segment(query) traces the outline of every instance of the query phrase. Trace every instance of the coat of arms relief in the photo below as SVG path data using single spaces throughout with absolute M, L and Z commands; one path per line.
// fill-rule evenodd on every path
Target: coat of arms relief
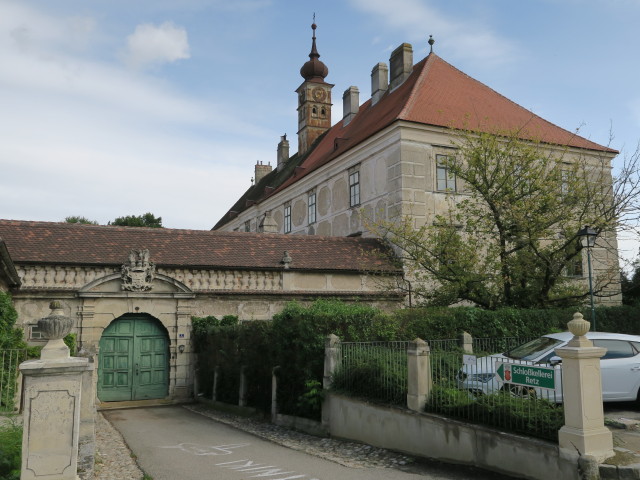
M 150 254 L 148 249 L 144 249 L 138 250 L 132 249 L 129 254 L 127 263 L 123 264 L 121 268 L 122 290 L 135 292 L 148 291 L 152 289 L 155 272 L 155 264 L 149 260 Z

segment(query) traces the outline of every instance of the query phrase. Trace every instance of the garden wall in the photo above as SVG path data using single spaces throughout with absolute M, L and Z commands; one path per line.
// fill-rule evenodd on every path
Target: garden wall
M 579 480 L 578 466 L 578 455 L 571 455 L 560 450 L 558 446 L 544 441 L 496 431 L 477 425 L 469 424 L 430 414 L 411 412 L 400 408 L 379 406 L 328 392 L 323 407 L 323 421 L 332 436 L 356 441 L 417 456 L 473 466 L 523 478 L 538 480 L 558 479 L 569 480 Z

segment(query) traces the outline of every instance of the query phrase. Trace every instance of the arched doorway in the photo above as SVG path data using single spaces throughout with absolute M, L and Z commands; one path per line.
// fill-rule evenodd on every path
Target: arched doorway
M 169 374 L 169 341 L 167 332 L 160 322 L 151 317 L 139 315 L 126 315 L 112 322 L 104 331 L 100 340 L 98 376 L 98 398 L 102 401 L 121 401 L 163 398 L 168 394 Z

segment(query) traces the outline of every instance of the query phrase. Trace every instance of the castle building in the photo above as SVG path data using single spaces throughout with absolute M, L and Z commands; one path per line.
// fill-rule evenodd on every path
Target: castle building
M 343 93 L 343 117 L 331 126 L 331 84 L 327 83 L 328 69 L 319 59 L 314 24 L 310 58 L 299 71 L 304 80 L 298 88 L 298 152 L 289 155 L 289 141 L 285 134 L 278 145 L 276 168 L 260 164 L 256 165 L 255 182 L 216 223 L 212 230 L 262 232 L 330 236 L 369 236 L 364 219 L 374 222 L 412 216 L 417 227 L 432 223 L 435 217 L 448 209 L 448 199 L 461 193 L 464 187 L 443 165 L 442 159 L 455 153 L 460 129 L 491 133 L 517 131 L 522 139 L 539 141 L 553 151 L 562 152 L 567 162 L 578 158 L 609 167 L 618 152 L 563 129 L 536 115 L 462 72 L 432 52 L 414 64 L 412 45 L 404 43 L 392 52 L 388 66 L 384 63 L 375 64 L 371 72 L 371 96 L 361 104 L 358 87 L 351 86 Z M 607 248 L 594 250 L 596 275 L 618 271 L 617 242 L 614 234 L 607 234 Z M 602 302 L 619 303 L 621 296 L 610 291 Z M 587 272 L 586 255 L 579 270 Z M 611 288 L 620 290 L 616 280 Z

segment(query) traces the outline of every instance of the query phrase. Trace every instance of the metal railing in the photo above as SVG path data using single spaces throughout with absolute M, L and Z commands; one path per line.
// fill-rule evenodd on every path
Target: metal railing
M 333 389 L 347 393 L 353 396 L 395 405 L 406 405 L 407 383 L 407 350 L 409 342 L 360 342 L 356 343 L 346 342 L 340 344 L 339 365 L 332 385 Z
M 553 389 L 538 387 L 517 385 L 508 381 L 511 377 L 511 372 L 518 372 L 521 367 L 533 374 L 548 375 L 547 369 L 540 373 L 531 362 L 525 362 L 489 355 L 502 353 L 530 339 L 500 338 L 496 339 L 476 339 L 473 344 L 475 355 L 467 353 L 462 349 L 458 340 L 433 340 L 428 342 L 430 349 L 429 359 L 432 385 L 425 410 L 455 418 L 557 441 L 557 431 L 563 423 L 561 368 L 555 366 L 555 385 Z M 345 394 L 387 404 L 406 406 L 408 388 L 407 381 L 407 349 L 410 342 L 367 342 L 363 343 L 344 343 L 340 345 L 339 365 L 334 375 L 332 388 Z M 497 361 L 504 363 L 501 373 L 497 371 Z
M 6 350 L 0 350 L 0 411 L 5 412 L 12 412 L 18 408 L 17 401 L 17 396 L 20 390 L 19 378 L 20 378 L 18 366 L 27 359 L 27 349 L 8 349 Z

